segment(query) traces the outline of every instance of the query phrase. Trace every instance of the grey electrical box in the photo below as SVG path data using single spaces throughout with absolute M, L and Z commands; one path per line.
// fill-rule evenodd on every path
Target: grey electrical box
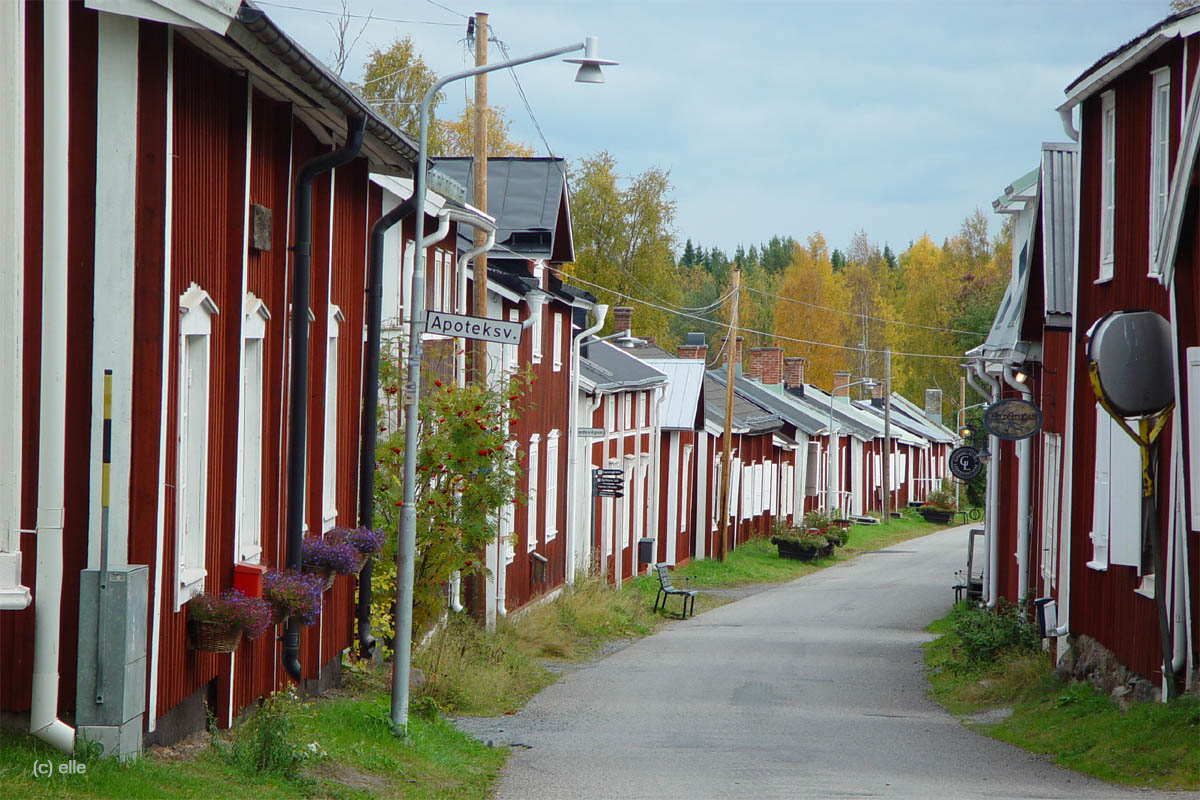
M 143 714 L 146 706 L 147 609 L 148 605 L 148 568 L 143 565 L 117 565 L 108 569 L 106 587 L 101 589 L 100 570 L 81 571 L 76 720 L 78 735 L 101 745 L 103 756 L 130 756 L 141 752 Z

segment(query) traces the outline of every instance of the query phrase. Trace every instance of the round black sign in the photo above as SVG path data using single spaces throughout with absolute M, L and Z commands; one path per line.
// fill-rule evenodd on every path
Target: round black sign
M 1010 440 L 1018 440 L 1031 437 L 1040 430 L 1042 423 L 1042 411 L 1030 401 L 1018 398 L 1006 398 L 992 404 L 984 411 L 983 422 L 985 429 L 991 434 L 1001 439 Z
M 979 474 L 982 468 L 982 463 L 977 449 L 971 446 L 960 446 L 951 452 L 949 456 L 949 469 L 956 478 L 965 481 L 971 480 Z

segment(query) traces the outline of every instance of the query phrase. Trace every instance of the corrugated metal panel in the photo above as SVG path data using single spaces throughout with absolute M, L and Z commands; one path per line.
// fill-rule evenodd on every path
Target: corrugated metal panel
M 1041 189 L 1041 222 L 1044 274 L 1045 314 L 1072 314 L 1076 216 L 1077 214 L 1079 145 L 1074 143 L 1043 143 L 1042 148 Z
M 145 21 L 139 25 L 139 57 L 137 151 L 137 199 L 134 288 L 134 333 L 132 406 L 134 425 L 131 437 L 129 533 L 129 563 L 148 565 L 151 590 L 147 608 L 147 634 L 152 635 L 153 604 L 159 582 L 156 563 L 159 493 L 163 466 L 160 462 L 160 436 L 162 428 L 163 313 L 166 218 L 166 110 L 167 27 Z M 146 679 L 149 693 L 150 675 L 147 668 Z
M 242 232 L 245 173 L 246 80 L 228 72 L 176 37 L 174 46 L 171 288 L 169 297 L 179 297 L 193 281 L 209 293 L 221 312 L 214 318 L 210 347 L 208 504 L 208 537 L 206 547 L 207 591 L 220 591 L 232 582 L 233 503 L 228 502 L 236 490 L 236 434 L 241 307 Z M 175 611 L 171 579 L 162 593 L 162 633 L 160 637 L 158 715 L 164 714 L 218 673 L 219 657 L 185 650 L 186 613 Z M 167 480 L 163 565 L 175 565 L 175 496 L 172 477 Z M 169 385 L 167 441 L 174 444 L 177 436 L 176 414 L 178 362 L 172 359 Z M 176 449 L 169 445 L 164 475 L 175 475 Z M 177 340 L 178 315 L 173 315 L 168 347 Z
M 660 413 L 660 421 L 662 429 L 692 430 L 695 426 L 697 406 L 701 399 L 705 362 L 701 359 L 643 359 L 647 364 L 663 373 L 667 376 L 667 383 Z

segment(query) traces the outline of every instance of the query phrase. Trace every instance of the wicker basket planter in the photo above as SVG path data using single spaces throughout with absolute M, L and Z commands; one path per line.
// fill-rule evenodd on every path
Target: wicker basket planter
M 327 590 L 333 586 L 337 574 L 330 568 L 305 563 L 307 564 L 302 564 L 302 571 L 308 573 L 320 576 L 324 582 L 324 589 Z
M 233 653 L 242 639 L 242 630 L 238 628 L 232 630 L 216 623 L 196 621 L 192 619 L 189 623 L 189 632 L 192 644 L 195 650 L 216 653 Z
M 918 511 L 926 521 L 937 524 L 947 524 L 952 523 L 955 511 L 923 507 Z

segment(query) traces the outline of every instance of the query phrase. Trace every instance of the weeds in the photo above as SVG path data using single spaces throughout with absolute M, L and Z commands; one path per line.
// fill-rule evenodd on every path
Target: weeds
M 250 716 L 224 737 L 217 733 L 210 712 L 210 727 L 213 749 L 224 762 L 248 774 L 267 773 L 295 782 L 303 782 L 301 770 L 305 763 L 319 760 L 327 755 L 317 741 L 303 743 L 296 741 L 294 717 L 302 712 L 302 706 L 293 688 L 267 696 Z
M 1039 644 L 1036 626 L 1029 620 L 1022 610 L 1001 600 L 994 611 L 971 607 L 965 604 L 956 607 L 954 614 L 954 631 L 959 639 L 968 666 L 975 668 L 993 664 L 1008 651 L 1036 652 Z

